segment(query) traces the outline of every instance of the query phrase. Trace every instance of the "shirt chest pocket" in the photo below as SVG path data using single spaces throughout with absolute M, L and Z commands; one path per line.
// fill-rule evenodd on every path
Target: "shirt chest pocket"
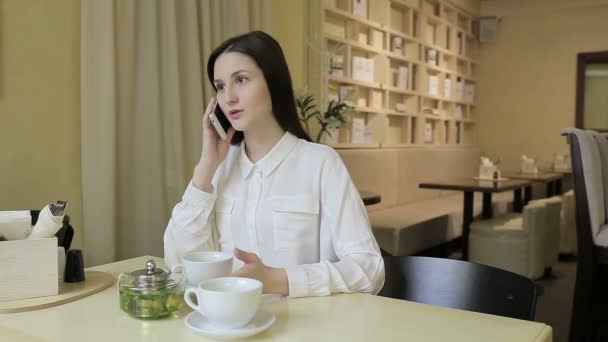
M 225 197 L 218 197 L 216 201 L 214 209 L 215 211 L 215 221 L 219 234 L 219 242 L 221 246 L 228 242 L 232 242 L 232 231 L 231 233 L 232 218 L 234 207 L 235 202 L 233 199 Z
M 319 241 L 319 202 L 317 196 L 309 195 L 300 195 L 302 196 L 279 197 L 275 197 L 270 200 L 272 210 L 274 229 L 274 243 L 276 249 L 289 249 L 311 247 L 314 243 Z

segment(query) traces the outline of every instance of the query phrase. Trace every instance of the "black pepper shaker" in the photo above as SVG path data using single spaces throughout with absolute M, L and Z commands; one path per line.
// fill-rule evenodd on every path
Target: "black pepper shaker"
M 70 283 L 74 283 L 84 281 L 85 279 L 84 265 L 83 260 L 82 251 L 78 249 L 72 249 L 67 252 L 66 259 L 66 263 L 64 275 L 64 282 Z

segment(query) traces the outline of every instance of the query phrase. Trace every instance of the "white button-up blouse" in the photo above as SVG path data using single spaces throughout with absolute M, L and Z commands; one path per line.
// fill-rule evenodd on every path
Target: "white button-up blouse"
M 218 250 L 232 253 L 235 247 L 258 255 L 267 266 L 284 268 L 287 273 L 290 297 L 329 295 L 338 292 L 355 292 L 378 293 L 384 282 L 384 263 L 371 230 L 366 210 L 345 166 L 337 153 L 329 147 L 300 139 L 287 132 L 281 139 L 264 158 L 254 164 L 247 157 L 243 147 L 231 146 L 225 159 L 216 172 L 212 182 L 216 193 L 207 193 L 189 184 L 180 203 L 175 206 L 164 235 L 164 251 L 167 265 L 172 266 L 178 263 L 182 255 L 191 251 Z M 235 269 L 241 266 L 241 262 L 235 259 Z

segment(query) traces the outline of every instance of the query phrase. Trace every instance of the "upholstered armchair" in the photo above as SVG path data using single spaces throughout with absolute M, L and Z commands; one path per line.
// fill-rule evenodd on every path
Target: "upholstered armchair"
M 530 201 L 521 214 L 517 213 L 511 213 L 495 217 L 491 219 L 474 221 L 471 226 L 471 230 L 469 238 L 469 261 L 507 270 L 533 279 L 543 277 L 545 266 L 545 233 L 547 222 L 547 205 L 545 201 Z

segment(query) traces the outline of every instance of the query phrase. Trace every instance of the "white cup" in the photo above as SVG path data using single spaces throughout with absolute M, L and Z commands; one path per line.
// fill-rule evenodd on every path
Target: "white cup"
M 185 302 L 192 308 L 200 313 L 208 319 L 208 321 L 219 328 L 230 329 L 239 328 L 244 326 L 252 320 L 257 312 L 260 305 L 262 293 L 262 283 L 257 280 L 249 278 L 233 277 L 225 277 L 221 278 L 210 279 L 202 282 L 195 288 L 187 288 L 184 295 Z M 198 305 L 191 300 L 193 294 L 196 298 Z
M 231 276 L 233 256 L 229 253 L 213 251 L 202 251 L 200 252 L 191 252 L 183 255 L 181 259 L 182 263 L 174 266 L 171 272 L 175 272 L 180 268 L 183 270 L 190 286 L 196 286 L 201 282 L 208 279 Z

